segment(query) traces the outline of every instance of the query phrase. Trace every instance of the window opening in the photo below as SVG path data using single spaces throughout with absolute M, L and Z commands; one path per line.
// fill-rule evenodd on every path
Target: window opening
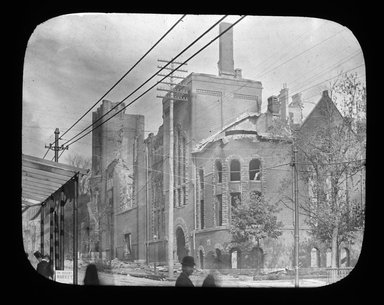
M 240 181 L 241 176 L 241 172 L 240 161 L 238 160 L 231 160 L 230 167 L 230 181 Z

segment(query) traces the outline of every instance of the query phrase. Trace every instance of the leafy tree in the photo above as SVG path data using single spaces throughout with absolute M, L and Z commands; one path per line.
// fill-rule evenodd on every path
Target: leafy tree
M 331 97 L 333 102 L 324 102 L 317 106 L 317 111 L 312 117 L 311 122 L 306 122 L 312 126 L 292 132 L 299 155 L 297 167 L 300 179 L 307 185 L 307 194 L 299 194 L 300 214 L 307 216 L 305 221 L 309 226 L 311 235 L 322 242 L 330 243 L 332 250 L 332 267 L 337 267 L 337 257 L 339 246 L 342 242 L 353 242 L 355 232 L 361 230 L 364 225 L 364 208 L 361 198 L 356 199 L 356 188 L 362 183 L 359 179 L 365 164 L 365 89 L 358 79 L 357 75 L 342 74 L 331 86 Z M 292 181 L 288 179 L 282 184 L 282 190 L 292 186 Z M 293 199 L 286 196 L 287 200 L 293 204 Z
M 330 83 L 330 88 L 331 98 L 341 112 L 343 116 L 351 125 L 352 130 L 360 137 L 360 140 L 365 141 L 366 125 L 366 89 L 363 83 L 360 81 L 357 73 L 343 73 L 341 72 L 336 80 L 332 83 Z
M 265 199 L 264 196 L 257 192 L 252 192 L 247 196 L 243 195 L 243 200 L 237 199 L 235 201 L 232 205 L 231 214 L 231 222 L 230 231 L 232 238 L 228 246 L 238 248 L 243 252 L 250 251 L 255 245 L 259 246 L 259 241 L 268 238 L 277 238 L 282 234 L 281 229 L 283 225 L 282 222 L 278 221 L 276 215 L 279 211 L 277 205 L 268 203 Z

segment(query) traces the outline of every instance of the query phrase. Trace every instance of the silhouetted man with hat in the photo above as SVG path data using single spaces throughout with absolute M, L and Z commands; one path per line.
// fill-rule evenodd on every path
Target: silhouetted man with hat
M 48 255 L 44 255 L 43 257 L 42 255 L 42 260 L 38 263 L 37 268 L 37 272 L 47 278 L 53 279 L 53 269 L 52 265 L 50 261 L 50 256 Z
M 193 257 L 189 256 L 185 256 L 182 260 L 182 272 L 177 279 L 176 282 L 175 286 L 178 287 L 194 287 L 193 283 L 192 282 L 189 277 L 192 273 L 193 273 L 195 264 L 194 259 Z

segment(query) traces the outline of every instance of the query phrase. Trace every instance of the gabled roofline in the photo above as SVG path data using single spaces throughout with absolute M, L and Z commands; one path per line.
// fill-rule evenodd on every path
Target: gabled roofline
M 336 113 L 338 113 L 340 117 L 344 119 L 343 115 L 341 113 L 332 100 L 329 96 L 328 94 L 328 90 L 324 90 L 320 99 L 319 100 L 310 112 L 306 117 L 304 121 L 301 125 L 299 129 L 302 129 L 309 119 L 313 114 L 315 110 L 319 107 L 322 100 L 329 100 L 330 102 L 336 110 Z
M 328 90 L 324 90 L 320 99 L 316 104 L 309 114 L 307 116 L 304 121 L 301 125 L 299 129 L 300 130 L 302 129 L 305 124 L 313 114 L 314 111 L 319 107 L 320 103 L 323 99 L 328 100 L 336 110 L 336 112 L 345 123 L 346 121 L 346 119 L 342 114 L 336 105 L 329 96 L 328 94 Z M 356 136 L 357 136 L 356 132 L 353 130 L 349 124 L 347 124 L 348 127 L 351 132 Z

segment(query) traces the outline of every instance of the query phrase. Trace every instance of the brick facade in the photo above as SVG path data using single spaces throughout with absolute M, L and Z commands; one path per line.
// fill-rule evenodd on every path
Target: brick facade
M 90 182 L 92 205 L 96 206 L 96 215 L 98 224 L 99 244 L 98 250 L 101 257 L 108 258 L 117 257 L 121 259 L 140 260 L 145 260 L 145 221 L 138 221 L 145 218 L 145 174 L 145 157 L 144 134 L 144 116 L 126 114 L 122 112 L 92 132 L 92 174 Z M 112 109 L 117 104 L 104 99 L 102 105 L 93 114 L 93 123 Z M 102 122 L 116 111 L 125 106 L 122 104 L 98 122 Z M 130 236 L 129 245 L 127 243 L 128 235 Z

